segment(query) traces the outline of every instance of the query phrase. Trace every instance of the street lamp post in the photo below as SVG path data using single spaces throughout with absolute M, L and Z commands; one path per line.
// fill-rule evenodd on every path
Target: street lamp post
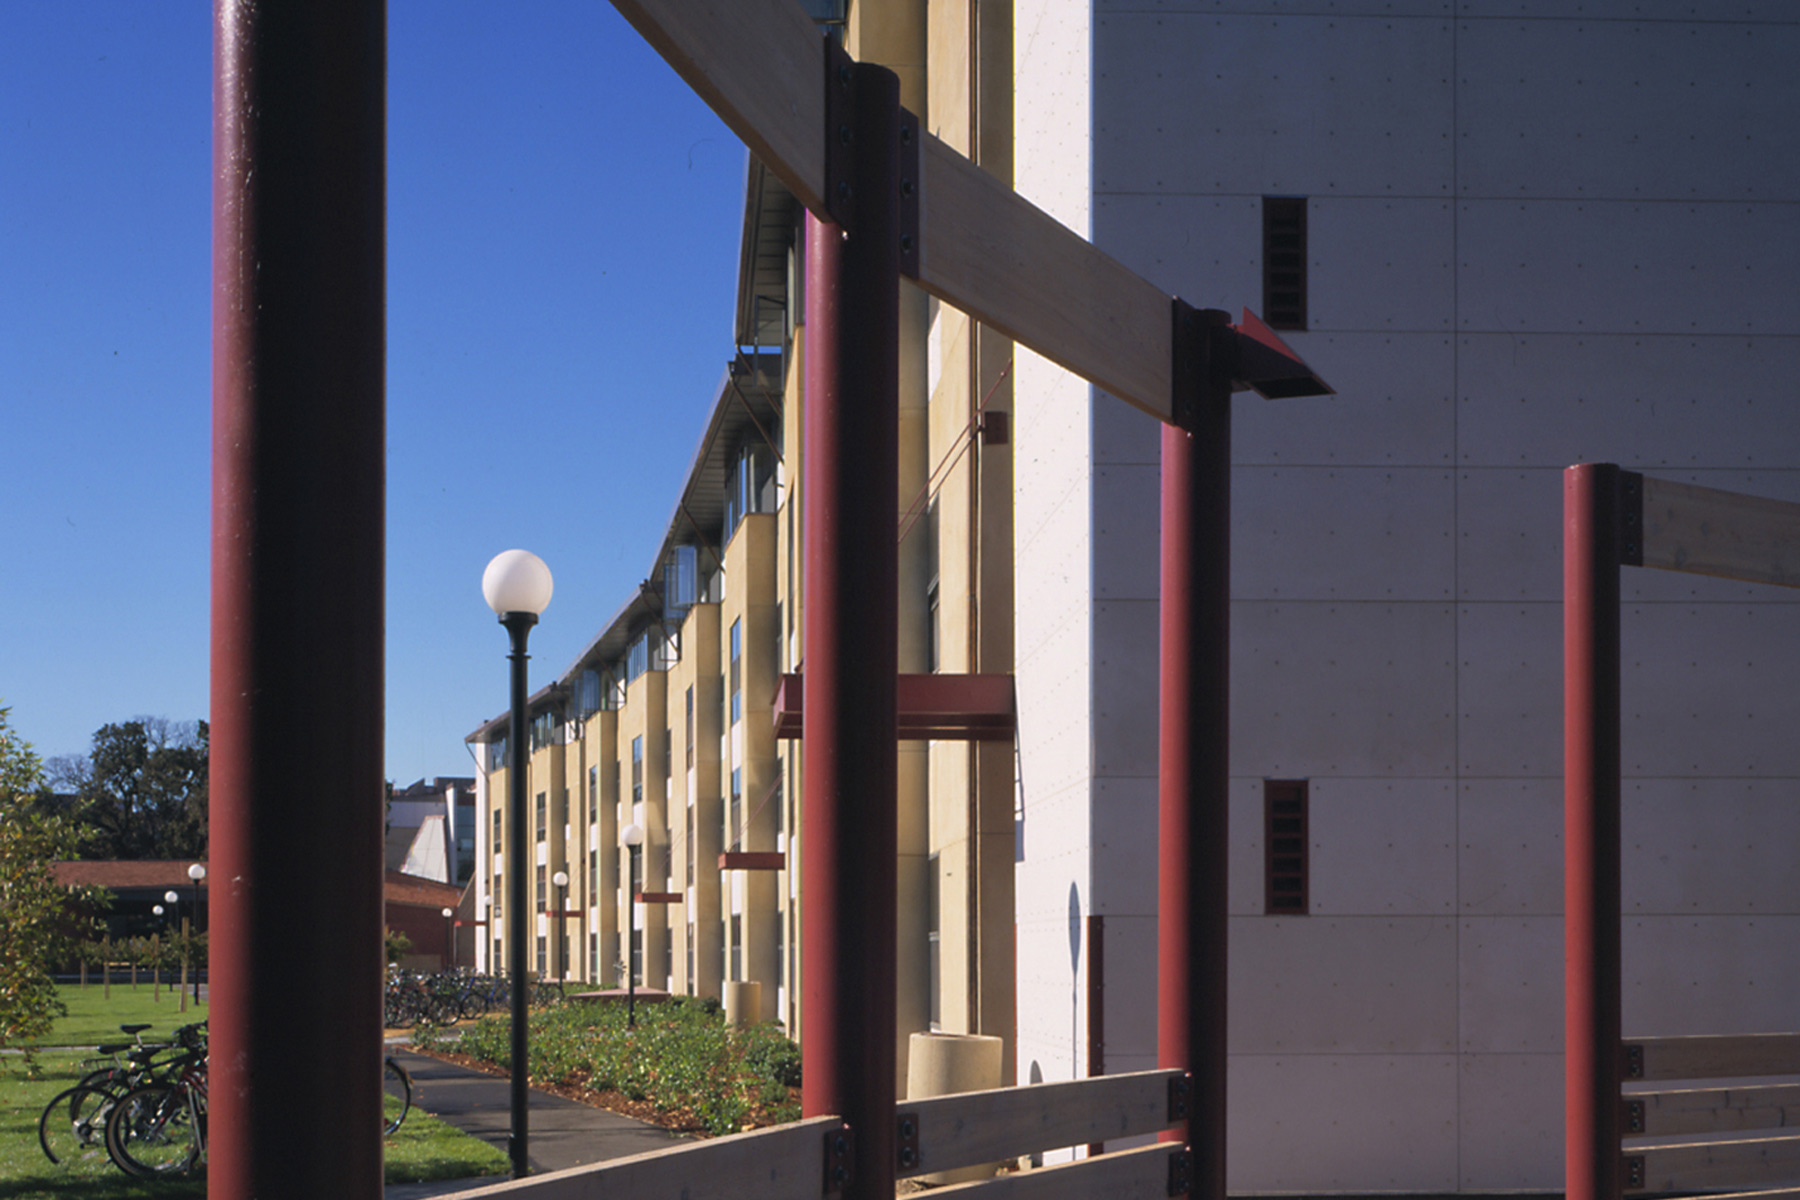
M 557 890 L 556 960 L 557 966 L 557 978 L 560 984 L 567 976 L 567 954 L 565 936 L 565 908 L 566 888 L 570 878 L 565 871 L 559 870 L 552 875 L 552 882 Z
M 628 918 L 626 944 L 626 957 L 628 992 L 628 1028 L 635 1028 L 635 987 L 637 971 L 637 948 L 640 940 L 637 925 L 639 881 L 639 852 L 645 837 L 643 827 L 632 821 L 620 833 L 620 839 L 629 849 L 630 856 L 628 882 Z
M 152 936 L 153 957 L 152 967 L 153 977 L 153 999 L 159 997 L 161 969 L 160 949 L 156 934 Z M 152 910 L 154 915 L 159 918 L 159 934 L 166 927 L 166 921 L 160 920 L 165 915 L 165 909 L 163 905 L 155 904 Z
M 189 947 L 185 938 L 182 947 L 182 960 L 181 964 L 182 976 L 179 982 L 179 988 L 181 1001 L 180 1010 L 186 1012 L 186 974 L 188 962 Z M 173 889 L 166 891 L 163 898 L 167 906 L 171 926 L 174 926 L 179 913 L 179 894 Z
M 442 912 L 446 925 L 446 935 L 443 966 L 447 969 L 454 963 L 454 925 L 452 919 L 455 911 L 449 907 L 443 907 Z
M 529 633 L 553 595 L 553 578 L 542 560 L 528 551 L 513 549 L 497 554 L 485 569 L 482 582 L 483 597 L 510 635 L 510 715 L 508 739 L 508 821 L 506 875 L 508 879 L 506 940 L 510 975 L 511 1127 L 509 1153 L 514 1179 L 529 1175 L 528 1147 L 527 916 L 528 907 L 526 846 L 529 832 L 526 819 L 527 647 Z
M 191 908 L 191 915 L 194 935 L 199 935 L 200 897 L 200 884 L 207 874 L 207 868 L 202 863 L 194 863 L 189 866 L 186 873 L 192 882 L 193 890 L 193 902 Z M 201 969 L 197 956 L 194 966 L 193 991 L 193 1000 L 196 1006 L 199 1004 L 200 974 Z

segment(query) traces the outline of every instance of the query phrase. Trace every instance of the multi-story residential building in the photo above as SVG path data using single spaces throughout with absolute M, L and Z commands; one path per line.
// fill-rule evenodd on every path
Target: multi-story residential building
M 861 0 L 842 28 L 853 55 L 892 66 L 927 128 L 1152 281 L 1196 305 L 1258 308 L 1338 392 L 1328 400 L 1234 402 L 1230 1185 L 1240 1191 L 1486 1191 L 1561 1187 L 1560 470 L 1583 459 L 1782 498 L 1800 498 L 1800 421 L 1786 395 L 1800 366 L 1800 136 L 1793 121 L 1800 22 L 1787 6 L 1400 0 Z M 900 670 L 1011 675 L 1017 687 L 1011 737 L 900 743 L 900 1029 L 997 1033 L 1018 1083 L 1154 1065 L 1157 521 L 1157 425 L 952 309 L 908 290 L 901 309 Z M 783 187 L 751 162 L 739 289 L 738 346 L 647 585 L 533 704 L 530 792 L 540 807 L 536 869 L 570 872 L 572 943 L 548 968 L 610 983 L 628 959 L 642 984 L 714 996 L 728 979 L 763 982 L 765 1014 L 798 1029 L 797 820 L 806 787 L 777 695 L 779 677 L 802 672 L 798 211 Z M 1778 732 L 1800 720 L 1800 604 L 1771 587 L 1637 575 L 1626 580 L 1626 1028 L 1646 1034 L 1793 1029 L 1800 884 L 1783 851 L 1800 835 L 1800 744 Z M 487 748 L 479 887 L 498 904 L 504 719 L 471 735 Z M 617 831 L 633 821 L 648 832 L 635 883 Z

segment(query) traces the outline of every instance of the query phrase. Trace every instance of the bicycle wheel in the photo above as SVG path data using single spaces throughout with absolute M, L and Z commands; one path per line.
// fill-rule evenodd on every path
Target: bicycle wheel
M 105 1124 L 105 1147 L 114 1164 L 133 1177 L 152 1178 L 184 1173 L 198 1160 L 200 1136 L 187 1088 L 174 1084 L 148 1084 L 133 1090 L 118 1100 Z
M 53 1164 L 71 1167 L 104 1162 L 107 1157 L 104 1141 L 105 1122 L 114 1101 L 113 1093 L 101 1088 L 78 1084 L 61 1092 L 50 1101 L 39 1118 L 38 1135 L 41 1149 Z
M 412 1101 L 412 1084 L 409 1076 L 402 1066 L 392 1056 L 385 1058 L 383 1074 L 383 1136 L 392 1135 L 400 1128 L 410 1109 Z

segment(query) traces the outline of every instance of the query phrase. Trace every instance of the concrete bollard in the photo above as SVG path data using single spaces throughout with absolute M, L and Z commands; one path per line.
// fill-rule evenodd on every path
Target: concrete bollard
M 910 1034 L 907 1088 L 908 1099 L 914 1099 L 994 1089 L 1001 1086 L 1002 1040 L 992 1036 L 925 1032 Z M 938 1185 L 992 1178 L 1000 1164 L 996 1162 L 924 1174 L 916 1178 L 927 1184 Z
M 761 1011 L 761 983 L 756 981 L 726 981 L 723 985 L 723 1004 L 727 1027 L 737 1028 L 747 1027 L 759 1023 Z

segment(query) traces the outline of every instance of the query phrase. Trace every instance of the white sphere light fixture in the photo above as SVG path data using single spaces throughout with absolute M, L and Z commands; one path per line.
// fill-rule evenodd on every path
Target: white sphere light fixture
M 520 549 L 502 551 L 490 561 L 483 574 L 482 589 L 485 600 L 493 611 L 501 615 L 514 612 L 542 613 L 552 598 L 553 580 L 547 565 L 536 554 Z
M 198 863 L 194 863 L 187 868 L 187 874 L 190 879 L 196 883 L 205 878 L 207 871 L 206 867 L 202 864 Z
M 634 822 L 626 825 L 620 832 L 620 840 L 622 844 L 633 847 L 641 845 L 645 836 L 643 828 Z
M 558 870 L 552 877 L 552 882 L 556 887 L 561 888 L 566 887 L 569 881 L 569 877 L 564 871 Z

